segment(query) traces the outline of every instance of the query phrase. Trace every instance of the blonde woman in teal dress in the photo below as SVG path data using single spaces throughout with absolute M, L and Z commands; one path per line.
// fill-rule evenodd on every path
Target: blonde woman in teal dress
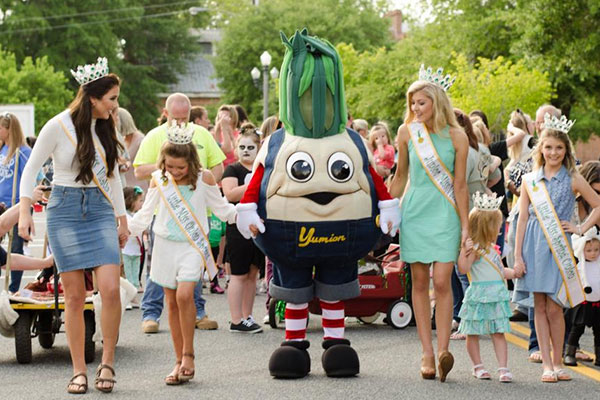
M 434 379 L 436 375 L 435 355 L 433 349 L 431 327 L 431 310 L 429 293 L 430 279 L 430 266 L 433 265 L 433 281 L 436 299 L 436 317 L 438 368 L 442 383 L 453 366 L 454 360 L 448 350 L 453 307 L 451 276 L 461 245 L 468 237 L 468 193 L 466 181 L 466 164 L 468 149 L 468 138 L 456 121 L 450 101 L 445 91 L 450 85 L 445 78 L 441 81 L 434 76 L 424 73 L 423 67 L 419 79 L 410 86 L 407 93 L 407 110 L 404 124 L 399 128 L 397 137 L 398 155 L 397 171 L 391 183 L 390 192 L 392 196 L 402 198 L 402 217 L 400 243 L 402 260 L 410 264 L 412 277 L 412 302 L 423 353 L 420 372 L 423 379 Z M 437 154 L 449 177 L 444 192 L 436 185 L 421 161 L 409 129 L 416 122 L 425 127 Z M 427 139 L 419 137 L 416 143 L 422 143 Z M 410 185 L 406 187 L 410 176 Z

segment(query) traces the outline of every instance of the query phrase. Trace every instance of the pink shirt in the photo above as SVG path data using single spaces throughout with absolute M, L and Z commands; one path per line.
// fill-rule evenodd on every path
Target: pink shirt
M 388 144 L 384 146 L 383 154 L 380 154 L 378 148 L 375 148 L 373 153 L 376 165 L 382 166 L 390 170 L 394 165 L 395 157 L 395 150 L 393 146 Z

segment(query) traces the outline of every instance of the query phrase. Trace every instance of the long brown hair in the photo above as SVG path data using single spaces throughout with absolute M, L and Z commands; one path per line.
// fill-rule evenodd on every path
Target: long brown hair
M 120 85 L 120 79 L 114 74 L 110 74 L 79 87 L 76 97 L 69 106 L 77 138 L 77 142 L 75 158 L 79 162 L 80 170 L 75 180 L 87 184 L 93 179 L 92 165 L 95 158 L 95 148 L 91 132 L 92 114 L 91 98 L 100 99 L 110 90 L 114 87 Z M 107 176 L 112 178 L 119 152 L 124 147 L 118 142 L 113 117 L 106 119 L 96 119 L 96 134 L 105 151 L 107 167 Z
M 25 138 L 19 121 L 17 117 L 12 113 L 7 112 L 0 114 L 0 125 L 1 125 L 8 130 L 8 134 L 7 143 L 2 143 L 8 145 L 8 152 L 4 162 L 7 165 L 13 156 L 20 147 L 26 144 Z
M 455 108 L 454 111 L 455 116 L 458 123 L 463 129 L 466 134 L 468 138 L 469 146 L 475 149 L 475 150 L 479 150 L 479 143 L 477 137 L 474 132 L 472 126 L 470 119 L 461 109 Z
M 166 165 L 165 161 L 167 156 L 174 158 L 183 158 L 188 164 L 188 176 L 189 183 L 192 187 L 192 191 L 196 189 L 196 184 L 199 176 L 202 170 L 202 166 L 198 154 L 195 144 L 191 142 L 187 144 L 174 144 L 167 141 L 162 146 L 157 166 L 162 172 L 162 176 L 166 178 Z

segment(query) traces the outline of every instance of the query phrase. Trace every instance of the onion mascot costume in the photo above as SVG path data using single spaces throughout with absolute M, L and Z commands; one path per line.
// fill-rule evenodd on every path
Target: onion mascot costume
M 382 232 L 394 234 L 400 221 L 398 200 L 391 198 L 382 180 L 372 166 L 372 157 L 358 133 L 346 128 L 347 116 L 344 94 L 342 67 L 339 55 L 330 43 L 308 35 L 306 29 L 289 39 L 281 34 L 286 51 L 281 69 L 280 90 L 280 119 L 285 126 L 268 137 L 257 156 L 253 176 L 238 207 L 238 229 L 247 238 L 252 237 L 251 226 L 259 229 L 254 241 L 274 263 L 273 278 L 270 283 L 270 296 L 287 302 L 285 313 L 286 339 L 270 358 L 269 367 L 271 375 L 277 378 L 302 378 L 310 372 L 309 342 L 305 339 L 308 313 L 308 302 L 317 297 L 320 301 L 324 334 L 322 363 L 326 374 L 331 377 L 353 376 L 359 373 L 359 356 L 344 337 L 344 300 L 360 296 L 356 262 L 372 249 Z

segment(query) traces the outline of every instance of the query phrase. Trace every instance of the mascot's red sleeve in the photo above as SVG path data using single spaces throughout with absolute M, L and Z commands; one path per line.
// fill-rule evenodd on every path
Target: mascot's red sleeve
M 258 203 L 261 182 L 264 174 L 264 166 L 260 163 L 254 172 L 251 180 L 240 202 L 241 203 Z M 385 185 L 381 176 L 374 170 L 372 166 L 369 166 L 369 171 L 373 179 L 375 191 L 377 195 L 378 200 L 388 200 L 392 199 Z
M 258 203 L 259 199 L 259 195 L 260 189 L 261 184 L 264 173 L 264 166 L 261 164 L 259 164 L 254 172 L 250 182 L 240 202 L 241 203 Z

